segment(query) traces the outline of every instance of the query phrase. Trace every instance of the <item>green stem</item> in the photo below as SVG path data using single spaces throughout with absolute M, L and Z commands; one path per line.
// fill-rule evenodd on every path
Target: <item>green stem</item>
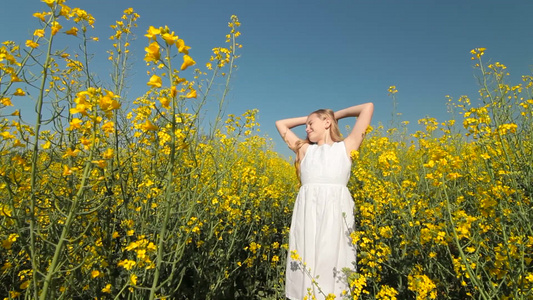
M 93 144 L 87 160 L 85 164 L 81 182 L 77 192 L 74 197 L 66 219 L 59 239 L 55 249 L 54 255 L 47 272 L 39 299 L 42 300 L 48 299 L 48 289 L 50 286 L 52 280 L 52 276 L 57 273 L 56 267 L 57 267 L 62 250 L 69 233 L 71 225 L 77 215 L 77 209 L 86 187 L 86 183 L 89 177 L 93 158 L 95 150 L 98 146 L 96 142 L 96 128 L 93 128 L 93 133 L 92 138 Z M 96 127 L 96 121 L 93 126 Z
M 155 299 L 155 294 L 158 284 L 162 263 L 162 259 L 165 253 L 163 252 L 166 233 L 166 229 L 168 222 L 170 218 L 171 211 L 170 207 L 171 205 L 170 201 L 170 197 L 172 194 L 171 190 L 173 186 L 170 181 L 172 177 L 171 171 L 170 169 L 167 175 L 167 179 L 169 179 L 167 187 L 165 196 L 165 200 L 168 206 L 165 210 L 165 213 L 163 221 L 161 225 L 161 229 L 159 233 L 158 249 L 157 250 L 158 252 L 156 265 L 154 273 L 154 278 L 152 282 L 152 285 L 150 289 L 150 294 L 149 299 L 151 300 Z
M 46 89 L 45 86 L 47 81 L 48 71 L 50 65 L 53 37 L 51 35 L 46 52 L 46 58 L 43 67 L 41 83 L 37 102 L 35 110 L 36 112 L 36 122 L 34 128 L 34 138 L 31 165 L 31 179 L 30 183 L 31 189 L 30 212 L 30 251 L 32 267 L 35 275 L 32 278 L 33 288 L 36 296 L 38 289 L 38 279 L 35 271 L 39 270 L 39 266 L 37 260 L 36 237 L 37 225 L 36 216 L 37 198 L 36 194 L 38 189 L 37 184 L 38 161 L 39 151 L 39 137 L 42 124 L 42 112 L 44 104 L 44 94 Z
M 171 200 L 172 192 L 174 186 L 173 181 L 174 179 L 173 174 L 175 165 L 176 145 L 176 116 L 177 106 L 178 104 L 175 95 L 172 99 L 172 109 L 171 132 L 170 153 L 169 168 L 166 177 L 167 186 L 166 184 L 165 198 L 164 200 L 167 206 L 165 210 L 165 213 L 162 225 L 159 233 L 158 252 L 157 260 L 149 298 L 151 300 L 155 299 L 155 293 L 158 286 L 164 252 L 164 244 L 166 237 L 167 224 L 171 214 L 173 205 Z M 173 87 L 174 81 L 170 57 L 170 47 L 167 46 L 166 51 L 167 51 L 169 79 L 170 79 L 170 85 Z
M 469 276 L 477 289 L 480 293 L 482 298 L 486 300 L 491 299 L 485 290 L 483 285 L 478 279 L 476 275 L 472 269 L 462 249 L 455 227 L 455 223 L 452 216 L 448 193 L 446 191 L 444 177 L 443 179 L 443 190 L 446 202 L 446 206 L 448 217 L 452 231 L 454 241 L 458 250 L 462 261 L 465 266 Z
M 236 40 L 235 34 L 232 34 L 232 47 L 231 58 L 229 64 L 229 70 L 226 79 L 225 87 L 220 101 L 219 103 L 219 107 L 213 128 L 215 131 L 218 126 L 218 123 L 220 120 L 221 115 L 223 110 L 223 106 L 225 102 L 225 99 L 229 91 L 229 85 L 232 74 L 232 73 L 234 66 L 234 62 L 236 55 Z

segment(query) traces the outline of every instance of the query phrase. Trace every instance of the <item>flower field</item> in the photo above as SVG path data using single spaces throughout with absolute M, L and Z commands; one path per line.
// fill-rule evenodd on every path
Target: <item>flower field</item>
M 201 60 L 189 55 L 189 46 L 170 27 L 137 29 L 138 14 L 128 8 L 113 26 L 112 45 L 107 54 L 111 73 L 108 83 L 92 74 L 90 44 L 102 42 L 90 34 L 95 20 L 87 10 L 69 7 L 65 0 L 44 0 L 46 11 L 34 13 L 40 24 L 22 44 L 7 40 L 0 45 L 0 292 L 1 299 L 284 299 L 284 271 L 292 204 L 299 185 L 292 165 L 273 151 L 271 140 L 259 134 L 258 111 L 252 108 L 241 116 L 222 113 L 240 49 L 238 17 L 231 16 L 224 45 L 213 48 L 212 56 Z M 506 68 L 502 63 L 485 64 L 483 47 L 471 51 L 479 81 L 480 100 L 449 98 L 450 120 L 420 119 L 421 130 L 409 134 L 404 123 L 392 122 L 390 128 L 375 125 L 358 153 L 353 153 L 353 173 L 349 186 L 355 201 L 357 230 L 351 235 L 358 249 L 357 272 L 350 273 L 351 299 L 531 299 L 533 295 L 533 141 L 533 76 L 524 76 L 521 83 L 509 84 Z M 125 83 L 131 68 L 130 44 L 136 33 L 145 35 L 146 89 L 144 95 L 131 100 Z M 218 115 L 206 125 L 204 111 L 213 102 L 220 107 Z M 32 101 L 35 111 L 30 119 L 20 108 L 22 101 Z M 396 103 L 397 90 L 391 86 L 389 94 Z

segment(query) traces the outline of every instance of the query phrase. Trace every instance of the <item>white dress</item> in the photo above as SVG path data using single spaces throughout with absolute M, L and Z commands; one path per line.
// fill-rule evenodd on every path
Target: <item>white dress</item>
M 313 144 L 309 146 L 304 157 L 300 163 L 301 185 L 294 207 L 289 237 L 289 248 L 286 273 L 286 295 L 289 299 L 300 300 L 307 295 L 313 295 L 318 299 L 324 299 L 328 294 L 332 293 L 336 295 L 336 299 L 342 299 L 343 292 L 349 295 L 348 283 L 342 269 L 347 267 L 355 271 L 356 250 L 349 236 L 353 230 L 354 222 L 353 210 L 354 204 L 347 186 L 351 170 L 351 161 L 346 152 L 344 142 L 338 142 L 331 145 L 325 144 L 320 146 Z M 313 278 L 317 284 L 311 283 Z

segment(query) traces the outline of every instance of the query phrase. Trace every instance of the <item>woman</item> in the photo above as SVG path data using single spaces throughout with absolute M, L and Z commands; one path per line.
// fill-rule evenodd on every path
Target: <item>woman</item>
M 289 299 L 300 300 L 307 296 L 314 295 L 318 300 L 330 294 L 336 295 L 337 299 L 350 292 L 343 268 L 349 268 L 353 270 L 356 257 L 356 252 L 349 235 L 353 230 L 354 220 L 353 213 L 354 203 L 346 186 L 351 172 L 351 152 L 359 149 L 371 120 L 374 108 L 373 103 L 365 103 L 334 112 L 328 109 L 317 110 L 306 117 L 292 118 L 276 121 L 276 126 L 283 139 L 296 154 L 296 166 L 301 185 L 294 207 L 289 238 L 289 254 L 287 259 L 286 282 L 286 295 Z M 337 120 L 348 117 L 357 117 L 355 125 L 349 135 L 343 140 L 339 130 Z M 299 125 L 306 125 L 307 140 L 301 140 L 291 129 Z

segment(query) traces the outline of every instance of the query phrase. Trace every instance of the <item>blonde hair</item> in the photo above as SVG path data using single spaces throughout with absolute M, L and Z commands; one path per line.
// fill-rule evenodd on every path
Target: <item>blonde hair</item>
M 308 115 L 310 116 L 316 114 L 321 120 L 330 119 L 331 123 L 330 128 L 330 137 L 333 142 L 339 142 L 343 140 L 343 139 L 338 126 L 338 122 L 334 115 L 334 111 L 330 109 L 319 109 Z M 307 137 L 305 140 L 301 139 L 297 141 L 295 146 L 293 150 L 296 154 L 296 158 L 294 163 L 296 170 L 297 176 L 300 181 L 300 162 L 302 158 L 300 156 L 300 150 L 303 145 L 307 144 L 311 144 L 310 140 Z

